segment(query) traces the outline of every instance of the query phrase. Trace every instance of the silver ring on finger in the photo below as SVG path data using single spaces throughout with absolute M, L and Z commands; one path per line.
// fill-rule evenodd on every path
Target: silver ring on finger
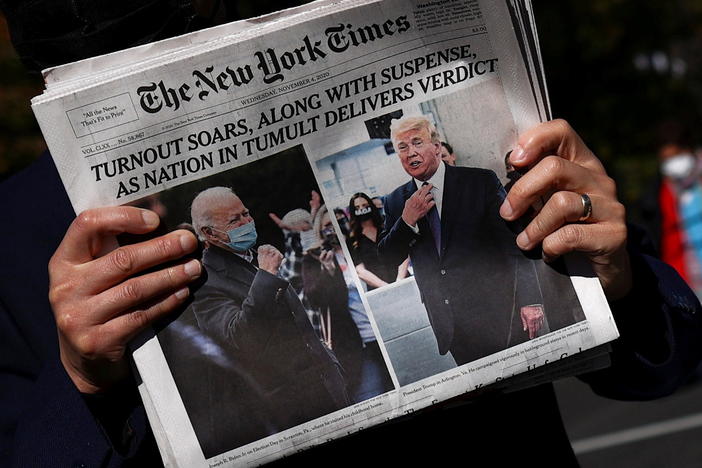
M 579 222 L 583 222 L 588 220 L 592 215 L 592 203 L 591 199 L 589 195 L 582 193 L 584 194 L 580 194 L 583 207 L 583 211 L 581 216 L 578 220 Z

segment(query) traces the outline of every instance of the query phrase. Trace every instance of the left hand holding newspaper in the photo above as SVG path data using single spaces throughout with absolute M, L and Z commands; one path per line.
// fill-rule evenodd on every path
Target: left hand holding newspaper
M 155 229 L 161 223 L 158 215 L 154 212 L 132 207 L 104 207 L 84 211 L 72 223 L 49 265 L 50 290 L 49 297 L 58 328 L 61 361 L 74 384 L 83 393 L 100 393 L 126 378 L 130 371 L 127 352 L 129 342 L 159 319 L 177 309 L 189 295 L 188 284 L 201 275 L 200 261 L 193 259 L 173 265 L 163 266 L 194 251 L 198 243 L 191 232 L 184 230 L 175 231 L 154 239 L 118 248 L 116 237 L 120 233 L 145 234 Z M 161 269 L 142 275 L 143 271 L 153 267 Z

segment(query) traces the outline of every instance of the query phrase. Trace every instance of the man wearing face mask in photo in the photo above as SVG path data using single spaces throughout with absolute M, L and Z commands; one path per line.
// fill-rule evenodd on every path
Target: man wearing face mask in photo
M 204 332 L 220 342 L 226 343 L 236 362 L 249 373 L 262 390 L 274 427 L 278 430 L 283 430 L 344 407 L 348 403 L 345 384 L 340 366 L 335 356 L 321 342 L 315 334 L 302 304 L 289 282 L 278 277 L 283 255 L 272 245 L 262 245 L 254 252 L 257 237 L 254 220 L 241 199 L 226 187 L 212 187 L 198 194 L 191 204 L 192 225 L 205 246 L 202 263 L 207 276 L 203 286 L 194 293 L 192 309 L 199 326 Z

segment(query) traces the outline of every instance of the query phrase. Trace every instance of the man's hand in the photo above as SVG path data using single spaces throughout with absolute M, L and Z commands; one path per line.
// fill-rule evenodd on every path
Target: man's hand
M 543 306 L 539 304 L 539 305 L 522 306 L 520 310 L 520 315 L 522 322 L 524 331 L 528 331 L 529 335 L 529 339 L 535 338 L 542 327 L 544 322 L 544 315 Z
M 123 247 L 117 247 L 116 235 L 123 233 L 142 234 L 150 232 L 158 226 L 160 218 L 153 212 L 132 207 L 112 207 L 89 210 L 82 213 L 75 219 L 49 263 L 49 298 L 58 328 L 61 361 L 73 383 L 82 393 L 95 393 L 103 391 L 127 377 L 130 371 L 125 352 L 129 341 L 155 321 L 173 311 L 184 302 L 189 293 L 187 285 L 201 274 L 201 265 L 196 259 L 137 276 L 145 270 L 180 258 L 196 249 L 197 241 L 192 233 L 184 230 L 176 231 L 158 238 Z
M 412 194 L 405 204 L 402 214 L 402 220 L 410 226 L 416 226 L 418 220 L 424 217 L 435 204 L 434 198 L 431 192 L 433 185 L 431 184 L 427 184 Z
M 258 262 L 259 268 L 268 272 L 275 276 L 277 275 L 281 264 L 283 260 L 283 256 L 280 251 L 273 246 L 266 244 L 258 247 Z
M 626 245 L 627 234 L 624 206 L 617 200 L 615 183 L 606 173 L 601 163 L 569 125 L 565 121 L 557 120 L 539 125 L 520 136 L 517 148 L 511 154 L 510 161 L 515 167 L 532 168 L 514 184 L 500 210 L 500 214 L 507 220 L 515 220 L 527 211 L 532 204 L 543 197 L 547 197 L 548 201 L 517 239 L 518 246 L 528 251 L 541 243 L 545 260 L 550 261 L 569 252 L 578 251 L 587 255 L 608 299 L 618 299 L 624 297 L 631 288 L 632 276 Z M 591 200 L 592 212 L 588 218 L 580 222 L 585 213 L 582 194 L 587 194 Z
M 410 258 L 408 257 L 398 266 L 397 271 L 396 281 L 398 281 L 405 278 L 409 276 L 409 270 Z

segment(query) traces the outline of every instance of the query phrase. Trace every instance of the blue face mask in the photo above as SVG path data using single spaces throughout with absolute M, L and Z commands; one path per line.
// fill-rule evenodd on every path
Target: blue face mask
M 228 231 L 227 232 L 229 239 L 229 243 L 227 245 L 232 249 L 238 252 L 244 252 L 251 248 L 255 245 L 257 238 L 257 234 L 254 221 L 253 221 Z

